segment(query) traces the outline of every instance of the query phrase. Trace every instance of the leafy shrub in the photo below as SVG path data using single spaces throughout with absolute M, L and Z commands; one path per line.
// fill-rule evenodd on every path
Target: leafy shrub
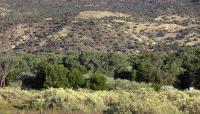
M 98 72 L 93 72 L 95 73 L 90 73 L 90 76 L 87 82 L 87 84 L 90 89 L 97 90 L 101 90 L 105 88 L 107 79 L 106 79 L 104 75 Z
M 45 74 L 46 72 L 45 77 L 46 77 L 45 80 L 46 78 L 44 85 L 47 88 L 52 87 L 56 88 L 63 87 L 61 88 L 69 87 L 70 84 L 68 79 L 67 76 L 69 72 L 69 70 L 62 65 L 58 65 L 57 64 L 53 65 L 47 65 L 46 69 L 45 70 Z
M 67 77 L 69 79 L 70 87 L 75 88 L 73 89 L 77 89 L 83 87 L 85 83 L 85 80 L 82 74 L 82 72 L 78 71 L 80 70 L 75 69 L 71 71 L 70 72 Z
M 75 89 L 77 89 L 85 86 L 85 80 L 82 74 L 83 73 L 76 69 L 68 70 L 68 69 L 63 66 L 65 65 L 59 64 L 61 65 L 55 64 L 52 65 L 48 64 L 43 64 L 41 63 L 37 65 L 36 70 L 36 79 L 34 79 L 34 83 L 35 82 L 40 86 L 35 88 L 41 89 L 39 88 L 47 88 L 51 87 L 56 88 L 63 87 L 61 88 L 71 87 Z
M 140 81 L 148 82 L 146 83 L 151 82 L 161 83 L 162 79 L 160 72 L 161 73 L 160 69 L 154 65 L 148 60 L 142 60 L 137 70 L 137 75 L 136 80 L 142 82 Z
M 86 68 L 82 65 L 80 64 L 79 59 L 79 53 L 74 52 L 70 52 L 66 54 L 64 58 L 63 56 L 63 63 L 65 67 L 71 70 L 73 69 L 77 69 L 81 71 L 82 72 L 86 72 Z

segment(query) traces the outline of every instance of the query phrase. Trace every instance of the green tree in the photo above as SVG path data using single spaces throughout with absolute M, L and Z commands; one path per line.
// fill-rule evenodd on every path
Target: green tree
M 86 72 L 87 70 L 84 66 L 80 64 L 79 57 L 79 53 L 75 52 L 70 52 L 68 53 L 64 56 L 62 60 L 65 67 L 71 70 L 73 69 L 77 69 L 81 71 L 82 72 Z
M 106 79 L 104 75 L 98 72 L 93 72 L 95 73 L 90 73 L 90 76 L 87 82 L 87 84 L 90 89 L 97 90 L 101 90 L 105 88 L 107 79 Z
M 60 87 L 64 88 L 69 87 L 70 84 L 68 79 L 67 76 L 69 72 L 69 70 L 62 65 L 58 65 L 56 64 L 54 65 L 47 65 L 46 69 L 45 70 L 45 74 L 46 78 L 44 79 L 46 79 L 44 85 L 44 87 L 48 88 L 49 87 L 59 88 Z
M 170 58 L 174 60 L 167 60 L 167 63 L 162 67 L 163 73 L 163 83 L 166 84 L 174 84 L 175 81 L 178 75 L 179 76 L 184 70 L 182 67 L 182 61 L 180 59 L 174 58 Z
M 69 79 L 70 87 L 75 88 L 73 89 L 77 89 L 83 87 L 85 83 L 85 80 L 82 74 L 82 72 L 78 71 L 80 70 L 75 69 L 73 70 L 68 74 L 67 78 Z
M 138 67 L 137 71 L 137 75 L 136 80 L 141 82 L 142 81 L 149 83 L 150 82 L 161 83 L 162 81 L 161 72 L 160 68 L 159 68 L 154 65 L 150 61 L 146 60 L 143 59 Z

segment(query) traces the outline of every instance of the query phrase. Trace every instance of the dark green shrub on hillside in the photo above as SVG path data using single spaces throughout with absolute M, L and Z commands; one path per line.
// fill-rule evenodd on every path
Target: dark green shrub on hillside
M 63 63 L 65 67 L 71 70 L 73 69 L 77 69 L 85 73 L 91 70 L 92 71 L 96 72 L 97 71 L 102 73 L 108 76 L 111 76 L 111 78 L 114 74 L 114 70 L 121 67 L 125 67 L 130 66 L 128 62 L 128 56 L 126 55 L 114 53 L 108 52 L 110 53 L 96 52 L 80 52 L 82 53 L 74 52 L 69 52 L 71 53 L 67 53 L 63 58 Z
M 75 89 L 82 88 L 84 86 L 85 82 L 85 80 L 82 74 L 82 72 L 78 71 L 80 70 L 75 69 L 73 70 L 68 74 L 67 78 L 69 79 L 70 87 L 74 88 Z
M 164 71 L 163 76 L 163 84 L 167 84 L 169 85 L 174 84 L 175 81 L 177 77 L 178 76 L 185 70 L 180 66 L 182 65 L 182 61 L 179 59 L 171 57 L 172 58 L 169 58 L 173 60 L 166 60 L 167 62 L 162 68 L 163 73 Z
M 70 86 L 69 80 L 68 80 L 67 76 L 69 72 L 69 70 L 62 65 L 58 65 L 54 64 L 56 65 L 47 65 L 47 66 L 45 70 L 45 77 L 46 75 L 44 86 L 47 88 L 51 87 L 58 88 L 60 87 L 65 88 Z
M 70 52 L 66 54 L 65 57 L 64 56 L 62 60 L 65 67 L 71 70 L 73 69 L 77 69 L 81 71 L 82 72 L 86 72 L 87 71 L 85 67 L 84 66 L 80 64 L 79 57 L 79 53 L 74 52 Z
M 161 83 L 162 81 L 162 79 L 161 70 L 150 62 L 151 61 L 146 60 L 142 60 L 137 70 L 137 75 L 136 80 L 140 82 L 145 82 L 149 83 L 150 82 L 157 83 Z
M 102 55 L 98 55 L 98 54 L 94 52 L 94 53 L 85 52 L 80 54 L 79 55 L 79 60 L 80 64 L 84 66 L 87 70 L 87 71 L 90 70 L 96 71 L 97 69 L 101 69 L 100 66 L 101 68 L 100 56 Z
M 105 88 L 107 79 L 106 78 L 104 75 L 98 72 L 93 72 L 95 73 L 91 73 L 89 78 L 87 82 L 87 84 L 90 89 L 97 90 L 101 90 Z
M 37 89 L 53 87 L 56 88 L 63 87 L 61 88 L 71 87 L 75 89 L 77 89 L 84 86 L 85 84 L 85 80 L 82 74 L 83 73 L 76 69 L 69 70 L 62 65 L 54 64 L 52 65 L 44 63 L 41 63 L 37 65 L 36 70 L 36 78 L 34 80 L 34 85 L 38 85 L 35 87 L 35 86 L 33 87 Z

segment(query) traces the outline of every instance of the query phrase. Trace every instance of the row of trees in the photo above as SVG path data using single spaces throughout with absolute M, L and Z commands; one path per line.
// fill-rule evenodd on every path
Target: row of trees
M 200 50 L 197 48 L 185 48 L 173 53 L 161 52 L 142 52 L 138 55 L 134 54 L 128 54 L 97 52 L 69 52 L 65 54 L 41 53 L 43 54 L 32 54 L 22 53 L 11 56 L 9 56 L 13 58 L 11 62 L 6 56 L 0 58 L 2 61 L 4 57 L 7 62 L 1 62 L 1 80 L 4 84 L 0 86 L 4 86 L 6 81 L 8 84 L 15 80 L 17 76 L 26 75 L 33 77 L 34 81 L 34 88 L 62 87 L 68 87 L 76 89 L 78 88 L 87 87 L 93 89 L 103 89 L 105 85 L 106 81 L 105 76 L 109 77 L 113 77 L 115 79 L 127 79 L 131 81 L 136 81 L 141 82 L 161 84 L 168 85 L 174 85 L 174 87 L 181 89 L 186 89 L 192 86 L 200 90 Z M 2 70 L 4 67 L 4 63 L 8 66 L 6 70 Z M 3 76 L 4 71 L 8 72 Z M 13 62 L 14 59 L 17 62 Z M 97 86 L 102 85 L 99 87 Z
M 186 89 L 191 87 L 195 87 L 196 89 L 200 89 L 200 77 L 199 73 L 200 69 L 200 50 L 197 48 L 185 48 L 187 49 L 182 49 L 179 51 L 175 53 L 157 52 L 148 53 L 144 53 L 139 56 L 132 58 L 133 56 L 130 57 L 130 62 L 132 66 L 131 70 L 126 69 L 121 71 L 115 75 L 115 78 L 119 78 L 124 79 L 124 78 L 141 82 L 164 84 L 165 85 L 172 85 L 177 88 L 182 89 Z
M 36 88 L 47 88 L 51 87 L 58 88 L 60 87 L 65 88 L 71 88 L 75 89 L 82 88 L 88 88 L 96 90 L 100 90 L 104 88 L 106 84 L 106 79 L 104 75 L 98 72 L 91 72 L 87 75 L 83 75 L 83 74 L 80 70 L 74 69 L 70 70 L 63 65 L 55 64 L 50 65 L 50 64 L 43 63 L 38 65 L 36 69 L 36 75 L 35 80 L 36 78 L 35 84 Z

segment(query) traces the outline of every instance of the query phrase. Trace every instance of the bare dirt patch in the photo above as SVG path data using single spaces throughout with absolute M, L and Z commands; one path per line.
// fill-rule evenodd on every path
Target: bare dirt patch
M 77 17 L 78 18 L 84 19 L 95 18 L 99 19 L 105 17 L 125 17 L 126 18 L 130 16 L 130 15 L 122 13 L 117 13 L 109 11 L 83 11 L 82 13 L 81 11 Z

